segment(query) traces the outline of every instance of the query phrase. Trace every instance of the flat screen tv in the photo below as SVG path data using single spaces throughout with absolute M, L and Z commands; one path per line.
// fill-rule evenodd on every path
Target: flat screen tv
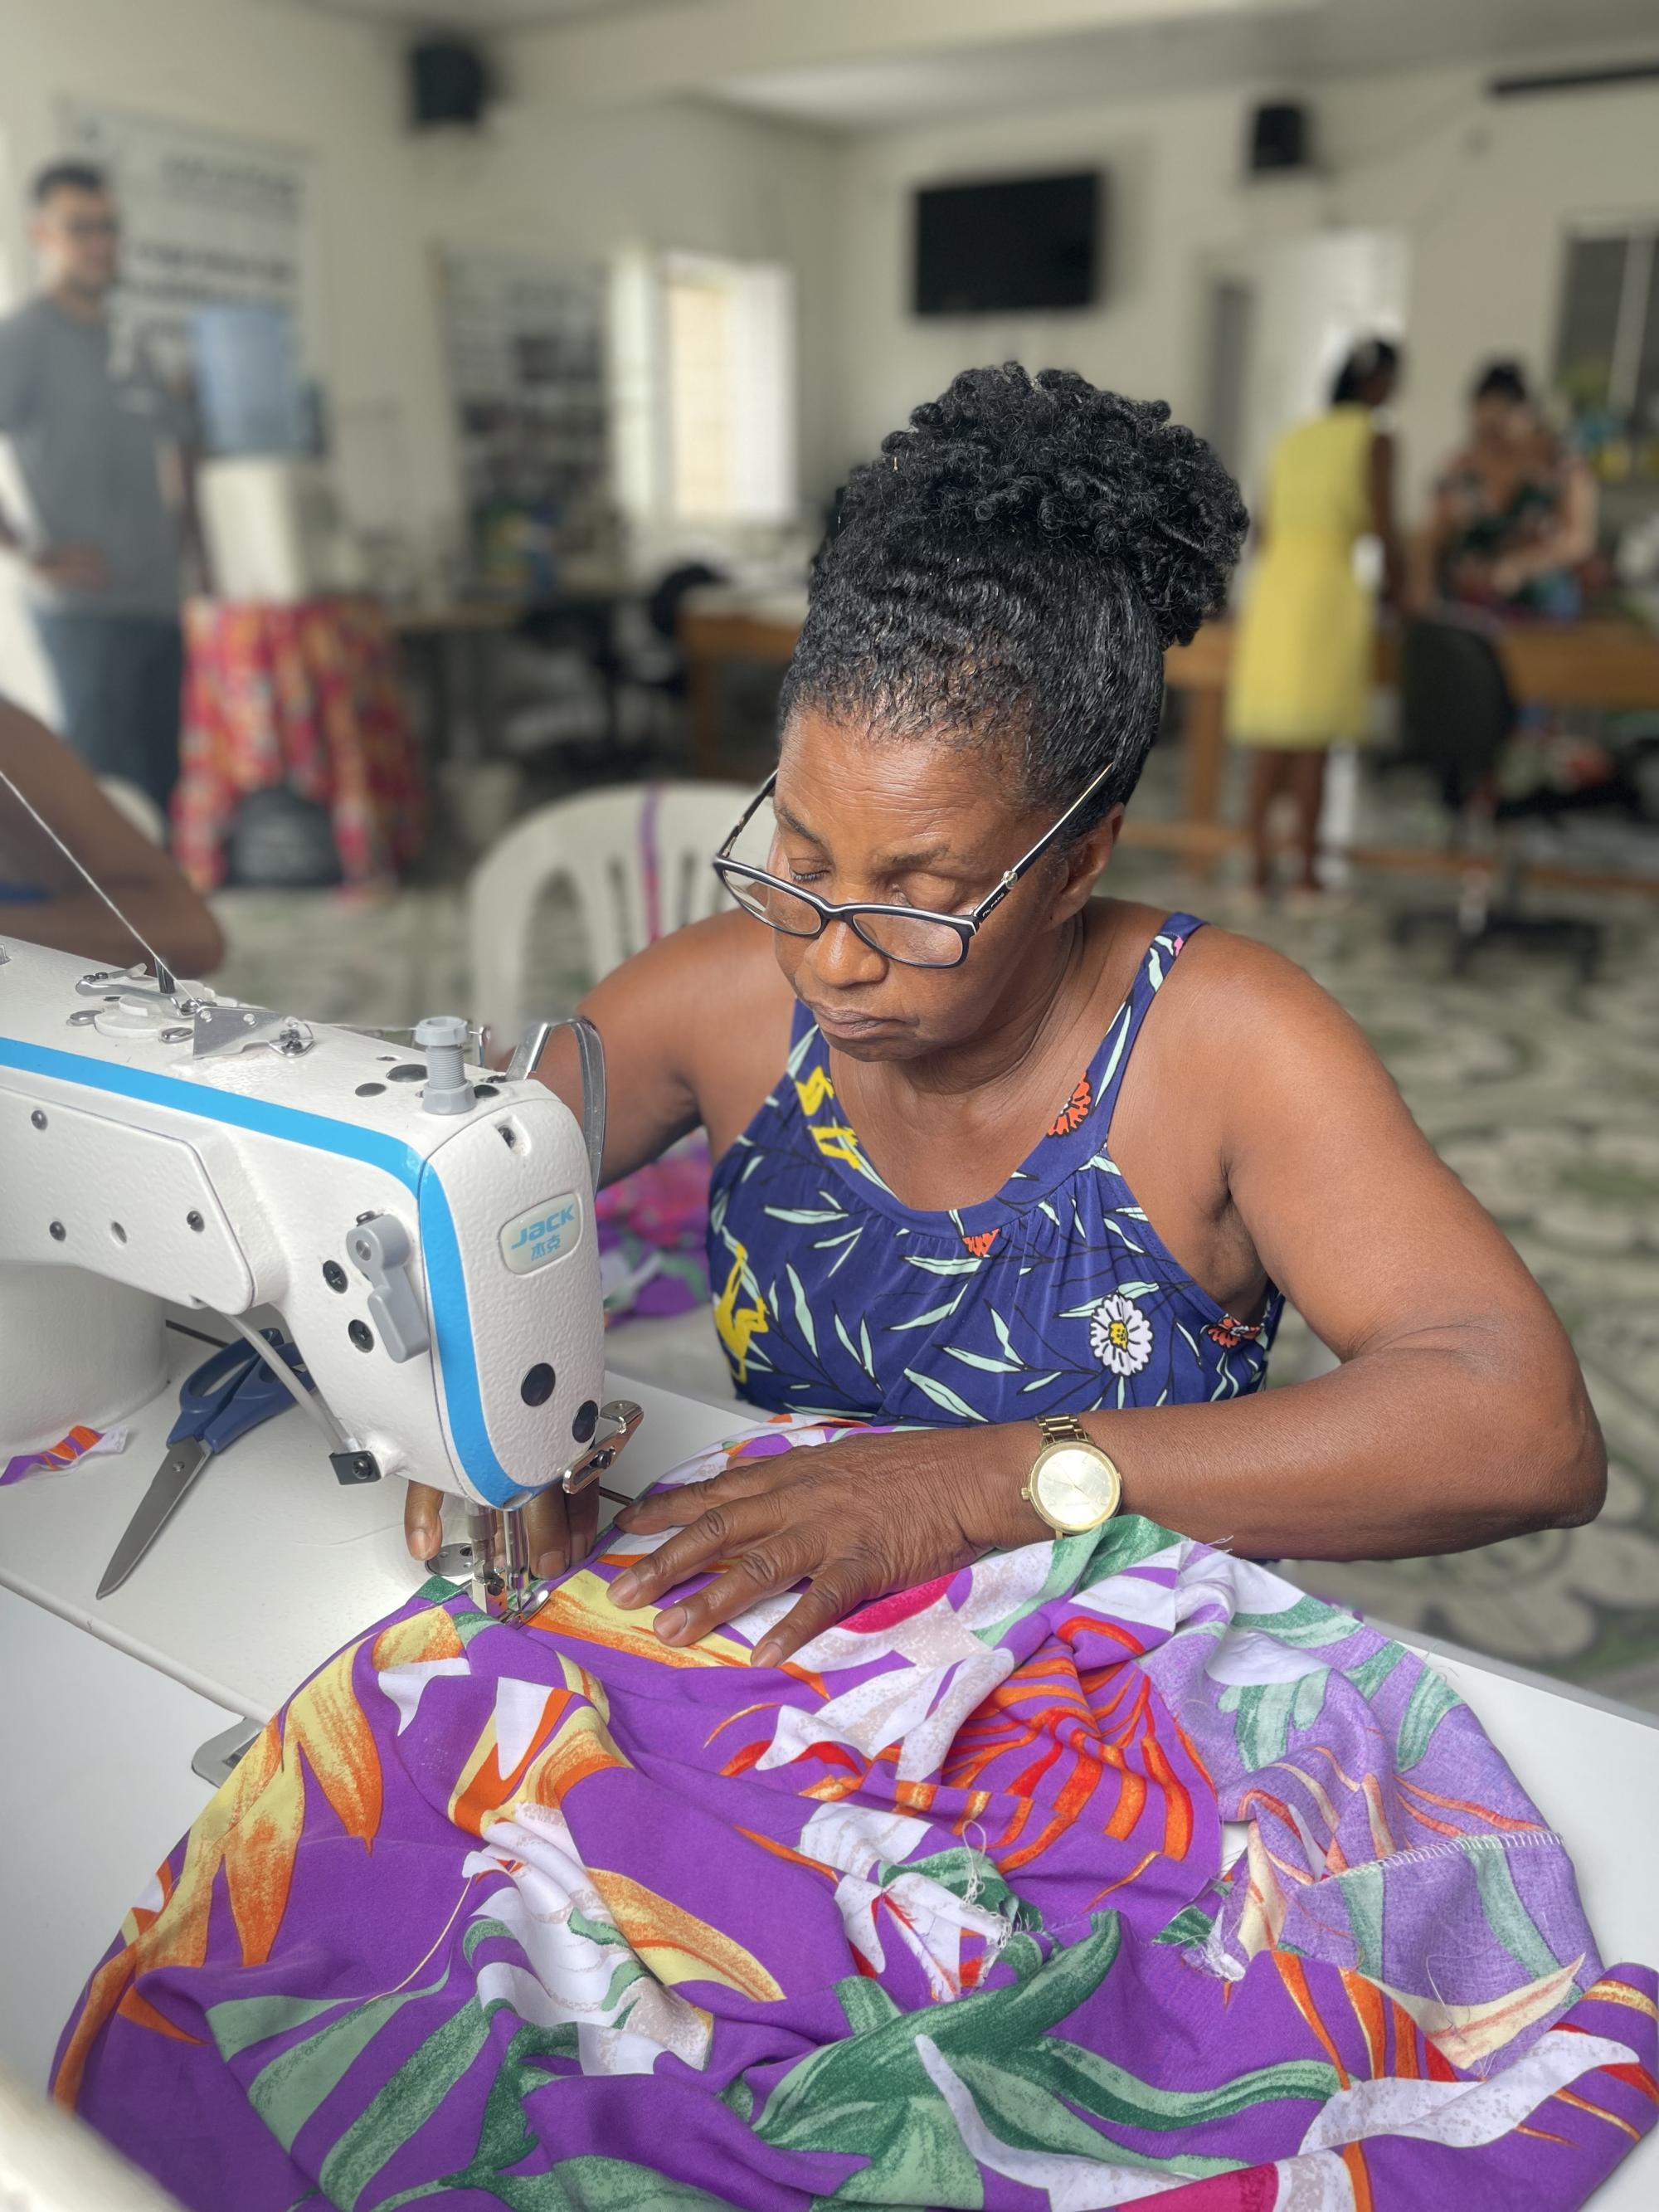
M 1081 308 L 1095 301 L 1101 281 L 1103 177 L 1093 170 L 920 189 L 915 198 L 915 306 L 918 315 L 948 315 Z

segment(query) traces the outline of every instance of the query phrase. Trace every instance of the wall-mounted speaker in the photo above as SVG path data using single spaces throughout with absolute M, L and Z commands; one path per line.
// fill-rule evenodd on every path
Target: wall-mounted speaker
M 495 88 L 494 76 L 486 57 L 478 47 L 459 39 L 434 37 L 418 41 L 409 51 L 410 115 L 416 130 L 447 125 L 478 126 Z
M 1306 110 L 1297 103 L 1282 102 L 1261 105 L 1252 112 L 1247 165 L 1252 174 L 1291 172 L 1307 167 L 1311 160 L 1310 134 Z

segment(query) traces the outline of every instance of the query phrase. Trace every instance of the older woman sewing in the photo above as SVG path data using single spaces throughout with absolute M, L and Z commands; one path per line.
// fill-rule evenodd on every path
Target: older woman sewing
M 718 864 L 741 909 L 678 933 L 612 974 L 586 1003 L 605 1042 L 611 1081 L 605 1176 L 623 1176 L 701 1124 L 715 1157 L 709 1233 L 717 1326 L 741 1395 L 760 1410 L 829 1412 L 908 1426 L 749 1464 L 630 1508 L 629 1530 L 678 1532 L 612 1586 L 620 1606 L 650 1603 L 719 1561 L 724 1571 L 657 1622 L 668 1644 L 690 1643 L 770 1592 L 808 1587 L 753 1656 L 773 1665 L 868 1597 L 935 1578 L 982 1553 L 1130 1511 L 1240 1553 L 1347 1558 L 1446 1551 L 1594 1516 L 1603 1494 L 1604 1450 L 1570 1346 L 1545 1299 L 1496 1226 L 1428 1146 L 1358 1030 L 1304 972 L 1255 943 L 1097 891 L 1160 717 L 1163 650 L 1218 609 L 1247 520 L 1231 480 L 1193 433 L 1067 373 L 969 372 L 854 476 L 784 689 L 779 769 Z M 1264 1395 L 1267 1355 L 1286 1296 L 1342 1361 L 1332 1374 Z M 592 1494 L 542 1535 L 548 1572 L 592 1542 Z M 417 1556 L 436 1548 L 436 1494 L 412 1491 L 407 1525 Z

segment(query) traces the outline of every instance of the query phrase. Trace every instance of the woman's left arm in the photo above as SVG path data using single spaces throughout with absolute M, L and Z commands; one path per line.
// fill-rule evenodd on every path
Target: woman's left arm
M 1085 1423 L 1125 1465 L 1126 1499 L 1184 1532 L 1257 1556 L 1392 1557 L 1460 1549 L 1539 1528 L 1583 1523 L 1600 1510 L 1606 1477 L 1603 1443 L 1570 1342 L 1542 1292 L 1489 1215 L 1432 1150 L 1358 1027 L 1307 975 L 1262 949 L 1234 943 L 1206 972 L 1185 1028 L 1200 1037 L 1195 1079 L 1224 1098 L 1219 1130 L 1229 1199 L 1267 1272 L 1343 1364 L 1318 1379 L 1230 1403 L 1089 1417 Z M 1144 1501 L 1127 1469 L 1145 1450 L 1148 1458 Z
M 1599 507 L 1595 481 L 1583 458 L 1574 453 L 1564 461 L 1561 501 L 1554 520 L 1535 543 L 1500 556 L 1492 565 L 1493 586 L 1505 595 L 1515 595 L 1536 577 L 1577 568 L 1590 558 L 1596 550 Z
M 1196 1042 L 1172 1091 L 1220 1101 L 1218 1129 L 1229 1198 L 1266 1268 L 1343 1364 L 1318 1379 L 1230 1402 L 1085 1414 L 1082 1422 L 1121 1469 L 1124 1509 L 1249 1556 L 1395 1557 L 1463 1548 L 1525 1531 L 1593 1519 L 1604 1495 L 1605 1450 L 1573 1352 L 1547 1302 L 1492 1220 L 1433 1152 L 1359 1030 L 1308 976 L 1262 950 L 1235 944 L 1193 996 L 1182 1027 Z M 767 1594 L 811 1577 L 811 1586 L 762 1649 L 772 1664 L 868 1597 L 945 1573 L 989 1549 L 1029 1542 L 1049 1533 L 1020 1494 L 1041 1437 L 1027 1424 L 864 1437 L 740 1466 L 711 1483 L 650 1498 L 623 1517 L 630 1532 L 681 1530 L 613 1587 L 617 1603 L 646 1604 L 719 1560 L 726 1569 L 707 1589 L 658 1620 L 665 1641 L 690 1642 Z

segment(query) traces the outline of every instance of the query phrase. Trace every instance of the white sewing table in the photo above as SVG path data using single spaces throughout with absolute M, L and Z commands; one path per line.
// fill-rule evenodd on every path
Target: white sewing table
M 297 1684 L 359 1629 L 403 1604 L 425 1577 L 403 1547 L 401 1482 L 341 1488 L 318 1459 L 313 1432 L 295 1418 L 268 1421 L 212 1463 L 133 1575 L 107 1601 L 97 1601 L 94 1586 L 161 1458 L 177 1400 L 172 1387 L 132 1419 L 126 1450 L 0 1491 L 0 2063 L 42 2088 L 58 2034 L 88 1972 L 149 1876 L 212 1793 L 191 1765 L 199 1747 L 242 1718 L 264 1720 Z M 1572 1851 L 1585 1905 L 1606 1960 L 1659 1963 L 1659 1722 L 1565 1686 L 1414 1638 L 1470 1706 Z M 694 1451 L 742 1429 L 744 1411 L 659 1389 L 626 1376 L 626 1345 L 607 1391 L 639 1401 L 646 1420 L 606 1484 L 633 1494 Z M 1659 2197 L 1659 2131 L 1655 2131 L 1593 2199 L 1596 2212 L 1650 2212 Z M 170 1332 L 175 1381 L 208 1355 L 201 1343 Z

